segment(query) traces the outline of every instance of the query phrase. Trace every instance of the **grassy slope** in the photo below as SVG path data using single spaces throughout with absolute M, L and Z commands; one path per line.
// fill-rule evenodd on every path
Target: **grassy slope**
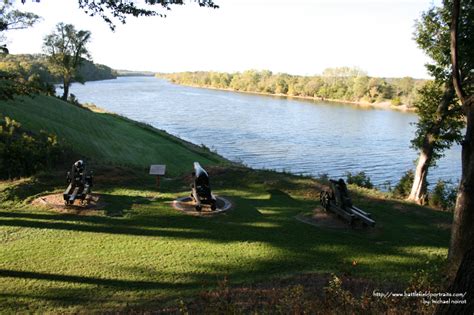
M 310 213 L 318 203 L 318 184 L 311 179 L 264 171 L 254 171 L 243 168 L 220 167 L 211 171 L 213 187 L 217 194 L 229 197 L 237 205 L 232 212 L 212 218 L 187 216 L 172 209 L 170 203 L 175 197 L 189 194 L 189 177 L 176 177 L 162 183 L 162 194 L 155 200 L 148 198 L 155 195 L 153 180 L 144 174 L 125 168 L 108 168 L 112 176 L 97 175 L 95 191 L 102 195 L 107 204 L 103 213 L 86 216 L 63 214 L 32 206 L 22 200 L 41 191 L 64 189 L 52 175 L 28 180 L 0 183 L 0 309 L 6 312 L 82 311 L 131 308 L 146 309 L 170 300 L 186 296 L 204 288 L 216 286 L 217 282 L 227 276 L 231 282 L 250 282 L 302 272 L 325 272 L 348 273 L 381 281 L 406 281 L 415 270 L 428 267 L 428 263 L 447 253 L 450 215 L 387 198 L 382 194 L 352 187 L 355 205 L 373 213 L 377 221 L 377 227 L 371 231 L 323 229 L 301 223 L 293 218 L 300 213 Z M 101 131 L 105 134 L 113 134 L 108 128 L 127 129 L 129 134 L 155 138 L 155 142 L 169 141 L 160 134 L 149 135 L 129 122 L 108 115 L 88 113 L 88 119 L 106 119 Z M 28 118 L 30 126 L 47 124 L 47 116 L 29 117 L 25 111 L 15 117 L 26 126 Z M 115 140 L 127 145 L 131 138 L 134 143 L 144 140 L 114 134 Z M 185 153 L 175 157 L 174 162 L 188 169 Z M 138 149 L 125 158 L 133 160 L 146 159 Z M 71 111 L 80 116 L 87 112 L 72 107 L 63 108 L 65 116 Z M 171 141 L 170 150 L 185 150 Z M 351 265 L 355 259 L 358 266 Z
M 66 140 L 69 144 L 74 145 L 74 149 L 86 156 L 103 163 L 111 162 L 145 168 L 151 164 L 167 164 L 168 175 L 177 175 L 192 168 L 192 161 L 198 161 L 205 165 L 214 164 L 222 160 L 198 147 L 178 140 L 164 132 L 158 132 L 153 129 L 116 115 L 108 113 L 95 113 L 50 97 L 38 96 L 34 98 L 24 98 L 20 101 L 0 102 L 0 114 L 10 117 L 20 122 L 26 128 L 32 130 L 45 130 L 56 134 L 61 138 Z

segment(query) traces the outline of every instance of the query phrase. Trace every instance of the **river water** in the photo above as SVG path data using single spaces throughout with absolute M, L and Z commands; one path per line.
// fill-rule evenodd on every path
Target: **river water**
M 151 77 L 120 77 L 115 80 L 98 81 L 72 85 L 71 92 L 83 103 L 93 103 L 102 108 L 151 125 L 191 142 L 205 145 L 228 159 L 239 162 L 254 168 L 276 170 L 315 176 L 326 173 L 331 177 L 341 177 L 347 172 L 366 171 L 374 184 L 380 186 L 386 182 L 396 183 L 407 169 L 413 168 L 417 154 L 410 146 L 410 141 L 414 134 L 413 122 L 417 120 L 416 114 L 381 109 L 367 108 L 351 105 L 309 101 L 204 89 L 175 85 L 164 80 Z M 433 184 L 439 179 L 457 181 L 460 177 L 460 147 L 456 146 L 449 150 L 429 176 L 429 181 Z

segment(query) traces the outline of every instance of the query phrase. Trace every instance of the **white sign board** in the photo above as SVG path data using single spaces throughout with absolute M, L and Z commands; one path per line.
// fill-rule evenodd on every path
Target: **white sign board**
M 149 173 L 150 175 L 163 176 L 165 174 L 166 170 L 166 165 L 151 165 L 150 168 Z

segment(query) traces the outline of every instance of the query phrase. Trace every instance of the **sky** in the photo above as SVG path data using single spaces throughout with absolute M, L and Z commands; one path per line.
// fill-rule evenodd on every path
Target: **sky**
M 90 17 L 78 8 L 77 0 L 42 0 L 38 3 L 29 0 L 24 4 L 17 0 L 13 4 L 23 11 L 34 12 L 42 17 L 42 21 L 30 29 L 7 32 L 10 53 L 41 53 L 43 38 L 53 30 L 55 25 L 60 22 L 73 24 L 77 28 L 92 31 L 92 40 L 88 46 L 94 62 L 104 64 L 116 69 L 164 72 L 195 71 L 199 70 L 232 72 L 253 69 L 304 75 L 318 75 L 326 68 L 343 66 L 356 67 L 368 72 L 369 76 L 429 78 L 424 66 L 430 60 L 416 45 L 413 39 L 415 21 L 421 14 L 439 1 L 427 0 L 215 0 L 220 9 L 201 8 L 195 3 L 172 7 L 166 18 L 154 17 L 129 17 L 124 25 L 118 22 L 114 33 L 100 17 Z

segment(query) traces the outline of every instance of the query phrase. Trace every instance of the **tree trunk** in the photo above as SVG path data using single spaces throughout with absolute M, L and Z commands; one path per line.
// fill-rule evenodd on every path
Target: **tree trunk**
M 451 242 L 448 256 L 451 270 L 457 270 L 463 256 L 474 243 L 474 191 L 473 187 L 474 183 L 474 125 L 474 96 L 470 90 L 467 90 L 470 94 L 466 94 L 463 85 L 460 74 L 458 55 L 458 26 L 461 9 L 460 0 L 453 0 L 452 9 L 452 17 L 450 31 L 450 43 L 453 85 L 457 95 L 461 102 L 466 118 L 466 134 L 462 144 L 462 170 L 461 179 L 456 202 L 452 227 L 451 238 Z
M 466 296 L 462 297 L 450 298 L 453 300 L 466 300 L 466 304 L 457 304 L 453 303 L 445 304 L 440 304 L 436 311 L 436 315 L 447 314 L 474 314 L 474 247 L 472 247 L 464 256 L 459 268 L 457 271 L 455 279 L 447 291 L 449 293 L 466 293 Z
M 466 106 L 466 113 L 467 123 L 465 139 L 462 144 L 462 170 L 461 179 L 456 202 L 452 227 L 451 242 L 448 259 L 450 259 L 452 270 L 456 270 L 464 254 L 474 243 L 474 164 L 474 109 L 473 111 L 474 104 L 472 96 Z
M 67 101 L 69 92 L 70 82 L 68 79 L 64 78 L 63 81 L 63 91 L 62 100 Z
M 432 161 L 436 139 L 440 134 L 443 122 L 449 113 L 449 107 L 452 101 L 454 92 L 453 89 L 452 84 L 447 84 L 444 88 L 444 92 L 436 110 L 436 117 L 432 124 L 431 128 L 426 132 L 415 172 L 414 180 L 410 194 L 407 199 L 416 203 L 422 205 L 426 202 L 427 192 L 427 179 L 428 171 Z
M 420 153 L 415 173 L 413 185 L 409 196 L 407 200 L 413 201 L 418 204 L 422 205 L 426 202 L 427 186 L 427 179 L 428 171 L 432 157 L 433 149 L 433 145 L 427 141 L 426 142 Z M 426 136 L 430 138 L 430 135 Z

